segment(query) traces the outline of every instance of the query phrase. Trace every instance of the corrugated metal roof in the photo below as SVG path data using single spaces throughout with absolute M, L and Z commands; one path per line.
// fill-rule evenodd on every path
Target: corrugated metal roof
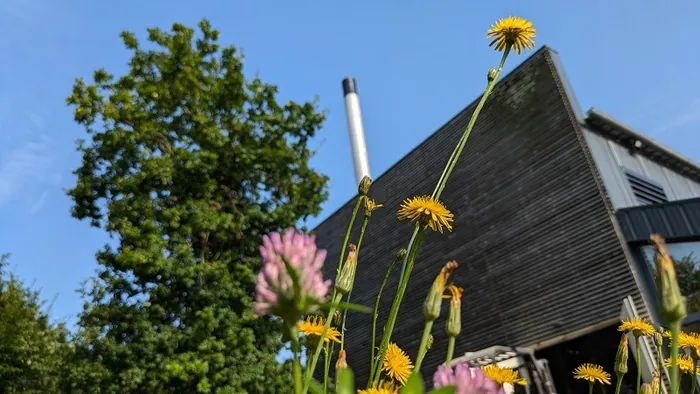
M 700 197 L 661 204 L 648 205 L 622 209 L 617 212 L 618 219 L 620 223 L 624 237 L 629 242 L 648 242 L 650 234 L 659 233 L 669 242 L 676 242 L 694 240 L 700 240 Z

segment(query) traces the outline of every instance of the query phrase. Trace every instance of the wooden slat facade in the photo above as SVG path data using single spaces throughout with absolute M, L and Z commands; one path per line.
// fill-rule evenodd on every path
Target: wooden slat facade
M 429 232 L 420 251 L 392 338 L 414 358 L 423 329 L 422 302 L 435 276 L 446 261 L 455 259 L 461 264 L 451 279 L 465 289 L 462 314 L 462 333 L 456 342 L 455 356 L 494 345 L 531 346 L 619 317 L 622 299 L 631 294 L 642 309 L 643 303 L 601 182 L 563 89 L 549 49 L 542 48 L 499 82 L 481 114 L 470 140 L 443 194 L 444 203 L 455 215 L 454 232 L 443 234 Z M 407 246 L 413 225 L 396 220 L 396 212 L 403 198 L 431 193 L 449 155 L 460 136 L 475 106 L 475 101 L 373 182 L 370 195 L 386 206 L 373 214 L 362 248 L 352 302 L 373 306 L 378 287 L 397 250 Z M 360 383 L 364 384 L 369 367 L 370 315 L 350 314 L 347 336 L 348 362 L 354 369 Z M 350 201 L 315 228 L 320 245 L 329 250 L 326 277 L 333 277 L 339 250 L 354 201 Z M 445 356 L 444 315 L 434 326 L 435 343 L 423 366 L 423 374 L 428 378 Z M 380 309 L 379 335 L 397 285 L 399 273 L 398 268 L 389 282 Z M 353 237 L 359 232 L 358 222 Z

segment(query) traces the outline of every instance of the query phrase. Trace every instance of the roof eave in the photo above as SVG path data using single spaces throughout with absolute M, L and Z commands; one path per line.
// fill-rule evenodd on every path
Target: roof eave
M 591 126 L 596 131 L 632 150 L 664 164 L 675 171 L 697 182 L 700 182 L 700 165 L 646 136 L 627 126 L 595 108 L 591 108 L 586 112 L 585 123 Z

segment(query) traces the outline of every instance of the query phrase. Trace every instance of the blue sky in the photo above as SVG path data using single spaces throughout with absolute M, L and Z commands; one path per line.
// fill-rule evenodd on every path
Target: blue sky
M 371 169 L 375 178 L 470 102 L 483 88 L 486 70 L 497 63 L 500 56 L 487 46 L 484 33 L 494 19 L 512 14 L 530 17 L 538 28 L 537 45 L 547 44 L 558 51 L 579 101 L 585 109 L 594 106 L 696 161 L 700 161 L 700 80 L 695 71 L 700 61 L 696 38 L 700 1 L 592 1 L 566 2 L 550 0 L 528 2 L 512 0 L 494 2 L 442 1 L 228 1 L 150 1 L 0 0 L 0 253 L 12 252 L 11 270 L 42 291 L 43 298 L 54 301 L 52 314 L 55 319 L 72 322 L 83 305 L 75 291 L 96 269 L 94 253 L 108 241 L 106 234 L 70 217 L 70 201 L 62 190 L 72 186 L 79 159 L 74 142 L 85 134 L 72 120 L 72 110 L 63 104 L 75 76 L 90 76 L 93 69 L 103 66 L 116 75 L 125 71 L 128 53 L 121 45 L 118 32 L 128 29 L 143 38 L 146 26 L 168 28 L 174 21 L 192 25 L 205 16 L 221 33 L 223 43 L 233 43 L 244 50 L 248 75 L 258 73 L 265 80 L 279 85 L 282 99 L 307 100 L 319 94 L 321 106 L 330 112 L 323 131 L 311 146 L 319 151 L 312 164 L 330 177 L 330 195 L 321 218 L 327 216 L 354 194 L 355 189 L 340 81 L 353 74 L 358 81 Z M 506 72 L 525 58 L 511 56 Z

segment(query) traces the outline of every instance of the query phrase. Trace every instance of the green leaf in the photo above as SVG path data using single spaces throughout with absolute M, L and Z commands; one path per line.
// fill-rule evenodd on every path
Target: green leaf
M 366 313 L 368 314 L 373 312 L 372 309 L 363 305 L 356 304 L 343 302 L 336 303 L 337 308 L 342 310 L 343 309 L 354 312 Z M 317 303 L 323 309 L 328 309 L 332 306 L 332 302 L 327 302 L 323 303 Z
M 456 391 L 456 387 L 452 386 L 447 386 L 441 388 L 432 390 L 427 394 L 454 394 Z
M 355 394 L 354 383 L 354 374 L 350 367 L 338 369 L 337 373 L 338 375 L 336 379 L 336 394 Z
M 419 373 L 413 373 L 409 378 L 405 385 L 403 386 L 399 392 L 401 394 L 424 394 L 424 383 L 422 378 Z
M 324 391 L 322 384 L 315 380 L 316 379 L 311 379 L 309 387 L 310 392 L 314 394 L 326 394 Z

